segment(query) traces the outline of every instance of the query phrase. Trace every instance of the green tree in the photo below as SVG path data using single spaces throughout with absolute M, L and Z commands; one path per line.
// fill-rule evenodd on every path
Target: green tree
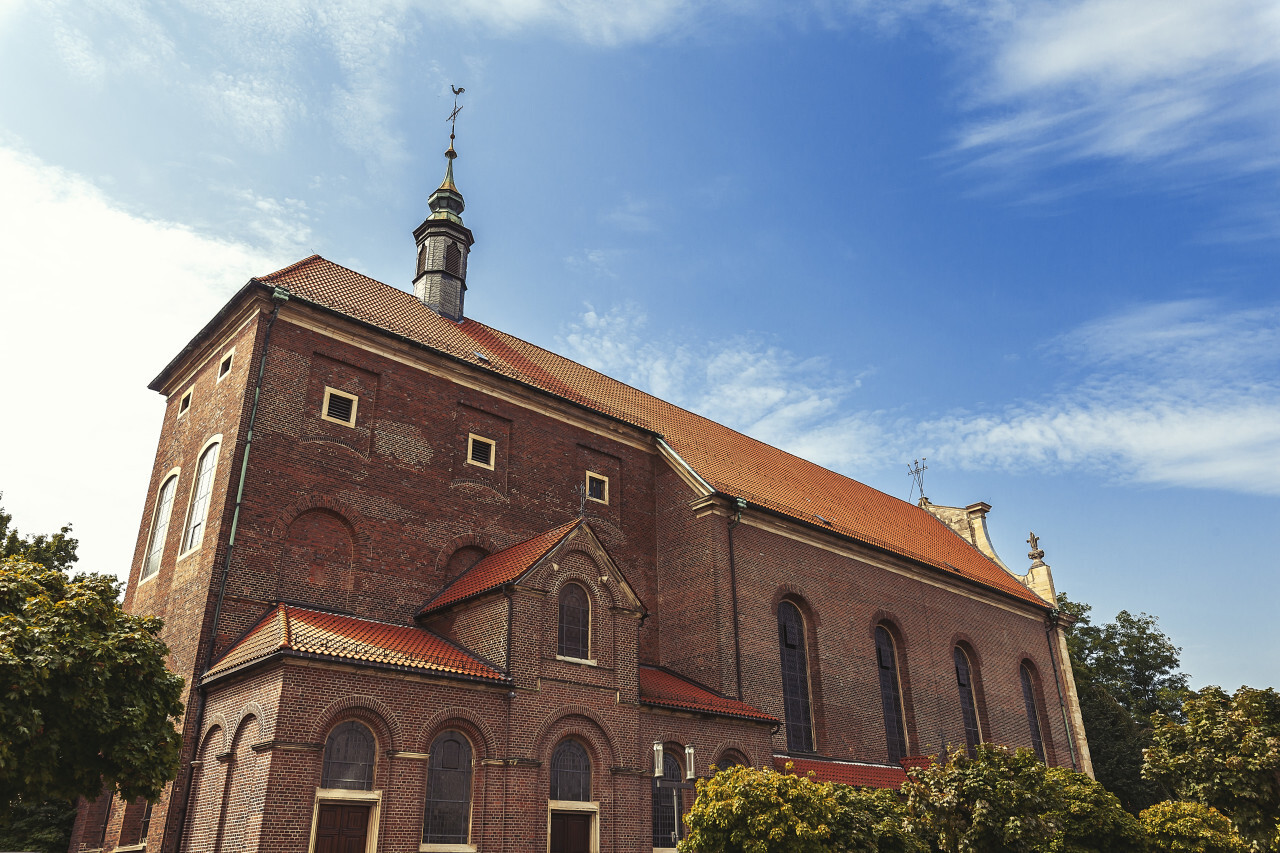
M 129 799 L 139 796 L 156 797 L 165 783 L 176 774 L 179 739 L 173 721 L 181 713 L 181 680 L 163 666 L 167 650 L 158 638 L 159 620 L 126 615 L 118 604 L 119 583 L 99 574 L 68 577 L 66 571 L 78 558 L 69 525 L 53 536 L 23 536 L 11 527 L 12 516 L 0 508 L 0 684 L 0 837 L 0 847 L 11 849 L 66 850 L 75 797 L 97 798 L 105 785 Z
M 1154 720 L 1153 746 L 1146 753 L 1144 774 L 1168 786 L 1182 800 L 1193 800 L 1213 807 L 1225 814 L 1254 851 L 1280 851 L 1280 735 L 1280 695 L 1273 689 L 1240 688 L 1233 696 L 1213 685 L 1189 696 L 1182 706 L 1184 722 L 1157 714 Z
M 1215 809 L 1198 802 L 1166 801 L 1144 810 L 1139 816 L 1139 821 L 1148 839 L 1149 848 L 1155 853 L 1247 853 L 1248 848 L 1227 817 Z
M 1142 848 L 1143 839 L 1136 820 L 1124 811 L 1116 797 L 1083 774 L 1059 768 L 1048 768 L 1028 749 L 1011 750 L 983 743 L 971 759 L 963 748 L 952 752 L 944 763 L 911 772 L 904 788 L 907 828 L 938 853 L 1127 853 Z
M 1098 626 L 1092 622 L 1090 605 L 1070 601 L 1064 593 L 1058 596 L 1059 609 L 1075 620 L 1065 631 L 1096 779 L 1117 796 L 1128 811 L 1134 814 L 1166 796 L 1160 785 L 1142 776 L 1142 753 L 1151 743 L 1151 719 L 1157 713 L 1176 718 L 1181 712 L 1181 698 L 1187 690 L 1187 676 L 1178 670 L 1180 651 L 1159 628 L 1156 617 L 1121 611 L 1113 622 Z

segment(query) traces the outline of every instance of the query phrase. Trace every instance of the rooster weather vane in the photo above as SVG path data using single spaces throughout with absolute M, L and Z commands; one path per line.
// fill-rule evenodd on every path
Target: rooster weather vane
M 454 105 L 451 113 L 446 120 L 451 123 L 451 131 L 450 135 L 451 147 L 455 138 L 456 124 L 456 120 L 463 106 L 459 105 L 457 101 L 459 95 L 465 93 L 465 88 L 461 87 L 455 87 L 451 85 L 450 87 L 454 95 Z

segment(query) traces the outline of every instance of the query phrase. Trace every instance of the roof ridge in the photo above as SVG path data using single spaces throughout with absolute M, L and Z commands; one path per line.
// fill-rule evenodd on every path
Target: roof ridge
M 274 272 L 261 276 L 255 276 L 256 279 L 264 282 L 287 273 L 295 271 L 313 263 L 318 260 L 332 263 L 318 254 L 315 253 Z

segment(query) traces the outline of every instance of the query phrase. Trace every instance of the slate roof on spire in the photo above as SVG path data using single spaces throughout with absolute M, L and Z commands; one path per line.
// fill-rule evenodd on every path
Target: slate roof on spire
M 667 402 L 558 355 L 469 318 L 454 323 L 435 313 L 412 295 L 314 255 L 255 281 L 287 289 L 293 296 L 494 373 L 661 436 L 701 478 L 715 490 L 809 526 L 858 541 L 1046 609 L 1050 605 L 925 510 Z

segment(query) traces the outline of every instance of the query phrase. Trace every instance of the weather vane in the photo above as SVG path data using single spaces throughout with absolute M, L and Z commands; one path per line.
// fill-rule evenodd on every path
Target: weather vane
M 909 466 L 908 473 L 912 478 L 914 483 L 910 497 L 918 490 L 922 501 L 925 499 L 923 488 L 924 471 L 927 471 L 927 466 L 923 464 L 927 459 L 923 457 L 913 461 L 913 465 Z
M 459 95 L 465 92 L 465 88 L 461 87 L 455 87 L 451 85 L 451 89 L 454 95 L 454 104 L 453 109 L 447 120 L 451 123 L 450 146 L 452 150 L 452 145 L 455 138 L 456 124 L 456 119 L 463 107 L 457 101 Z

